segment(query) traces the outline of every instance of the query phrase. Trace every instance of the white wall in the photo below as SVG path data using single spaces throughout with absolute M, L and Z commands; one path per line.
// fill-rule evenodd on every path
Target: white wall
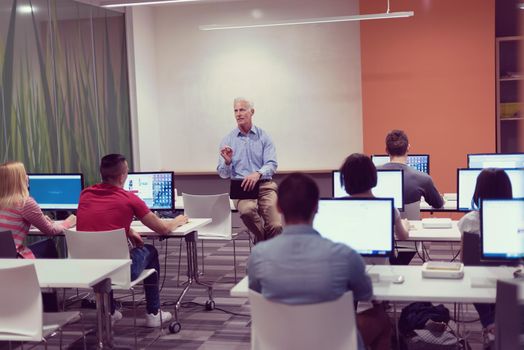
M 199 24 L 228 24 L 296 18 L 348 15 L 358 13 L 358 0 L 286 0 L 258 0 L 192 4 L 179 4 L 137 8 L 133 9 L 134 46 L 138 109 L 138 128 L 147 125 L 146 130 L 139 130 L 140 169 L 152 171 L 160 156 L 160 168 L 172 169 L 178 172 L 209 172 L 215 170 L 218 157 L 218 145 L 222 137 L 236 126 L 231 105 L 235 96 L 245 96 L 255 101 L 254 123 L 269 132 L 277 147 L 279 170 L 326 170 L 338 168 L 344 157 L 353 152 L 362 151 L 362 128 L 359 23 L 355 22 L 206 32 L 198 29 Z M 157 78 L 139 74 L 153 58 Z M 147 102 L 148 109 L 139 107 L 142 95 Z M 158 133 L 149 123 L 158 123 Z
M 128 47 L 130 96 L 133 136 L 134 159 L 135 169 L 158 170 L 162 168 L 161 144 L 159 138 L 160 129 L 159 128 L 157 68 L 156 58 L 157 54 L 156 35 L 153 24 L 155 15 L 152 7 L 145 7 L 140 11 L 126 13 L 126 24 Z

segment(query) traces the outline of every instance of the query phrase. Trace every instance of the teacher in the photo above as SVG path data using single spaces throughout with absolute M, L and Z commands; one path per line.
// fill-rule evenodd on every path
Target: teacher
M 252 118 L 255 111 L 253 103 L 245 98 L 238 97 L 234 99 L 234 111 L 237 127 L 228 134 L 221 142 L 219 162 L 217 169 L 219 176 L 223 178 L 242 179 L 242 188 L 247 191 L 252 190 L 259 182 L 259 190 L 258 199 L 242 199 L 238 201 L 237 206 L 241 218 L 247 228 L 253 233 L 255 243 L 269 239 L 279 234 L 282 230 L 281 218 L 276 209 L 277 195 L 277 184 L 271 179 L 277 168 L 276 149 L 269 135 L 259 127 L 253 125 Z

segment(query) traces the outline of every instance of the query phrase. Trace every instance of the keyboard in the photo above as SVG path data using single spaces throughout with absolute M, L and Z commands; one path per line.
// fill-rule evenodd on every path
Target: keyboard
M 428 229 L 434 228 L 435 229 L 441 229 L 452 228 L 452 220 L 449 218 L 425 218 L 421 220 L 422 222 L 422 227 Z

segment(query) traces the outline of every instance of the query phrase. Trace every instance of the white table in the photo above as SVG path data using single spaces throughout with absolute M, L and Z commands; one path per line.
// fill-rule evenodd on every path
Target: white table
M 112 339 L 111 318 L 109 296 L 111 288 L 110 276 L 122 269 L 129 269 L 132 260 L 119 260 L 115 259 L 107 260 L 73 259 L 36 259 L 32 260 L 20 259 L 0 259 L 0 266 L 19 266 L 29 263 L 34 263 L 40 287 L 43 288 L 92 288 L 96 294 L 97 302 L 97 321 L 98 326 L 97 335 L 98 348 L 113 347 Z
M 212 219 L 208 218 L 190 218 L 188 223 L 178 227 L 173 231 L 167 235 L 161 235 L 153 231 L 149 228 L 139 221 L 132 221 L 131 227 L 142 236 L 147 237 L 163 237 L 168 238 L 177 237 L 179 238 L 184 237 L 188 234 L 196 231 L 200 228 L 212 222 Z M 171 219 L 161 219 L 164 220 L 173 220 Z
M 452 227 L 443 229 L 437 228 L 423 228 L 421 220 L 410 220 L 409 223 L 410 223 L 409 236 L 408 241 L 424 241 L 447 242 L 461 242 L 461 234 L 457 226 L 458 222 L 457 220 L 452 221 Z
M 184 210 L 184 205 L 183 196 L 176 196 L 175 199 L 175 209 L 178 210 Z M 230 205 L 231 211 L 237 211 L 237 209 L 235 205 L 235 203 L 231 198 L 230 200 Z
M 442 208 L 434 208 L 424 201 L 421 201 L 420 206 L 421 213 L 422 212 L 457 212 L 457 201 L 455 200 L 446 200 Z
M 188 223 L 179 227 L 167 235 L 161 235 L 153 231 L 139 222 L 133 222 L 131 227 L 142 236 L 158 238 L 162 239 L 167 238 L 184 238 L 186 243 L 187 267 L 187 271 L 188 279 L 185 287 L 177 299 L 174 310 L 175 316 L 174 321 L 170 324 L 169 329 L 171 333 L 179 333 L 181 326 L 178 315 L 181 306 L 182 300 L 193 283 L 207 287 L 209 299 L 206 303 L 206 309 L 212 310 L 214 306 L 212 286 L 199 280 L 198 257 L 197 241 L 198 237 L 197 230 L 213 221 L 209 218 L 190 218 Z
M 198 259 L 198 253 L 196 241 L 198 237 L 197 232 L 198 229 L 212 222 L 211 218 L 190 218 L 188 223 L 180 226 L 170 233 L 166 235 L 159 234 L 153 231 L 139 221 L 133 221 L 131 227 L 142 236 L 147 237 L 163 239 L 172 238 L 184 238 L 186 243 L 188 274 L 188 280 L 184 289 L 178 298 L 175 305 L 175 320 L 170 324 L 169 329 L 172 333 L 176 333 L 181 330 L 181 325 L 179 321 L 178 314 L 183 298 L 193 283 L 205 286 L 208 290 L 209 299 L 205 306 L 208 308 L 214 308 L 214 303 L 212 293 L 212 286 L 199 280 Z M 30 235 L 41 235 L 41 231 L 33 227 L 30 231 Z M 162 219 L 165 220 L 173 220 L 171 219 Z M 76 227 L 71 229 L 76 230 Z
M 515 267 L 464 267 L 464 277 L 460 279 L 433 279 L 423 278 L 421 272 L 421 266 L 406 266 L 376 265 L 367 267 L 368 273 L 379 273 L 379 282 L 373 282 L 374 299 L 378 300 L 401 301 L 427 301 L 445 303 L 494 303 L 496 299 L 496 287 L 471 287 L 472 279 L 485 278 L 512 279 L 512 275 L 515 270 Z M 248 277 L 246 276 L 230 290 L 230 296 L 235 297 L 248 297 Z M 404 284 L 393 284 L 390 279 L 401 274 L 404 278 Z M 524 301 L 524 285 L 520 290 L 519 300 Z

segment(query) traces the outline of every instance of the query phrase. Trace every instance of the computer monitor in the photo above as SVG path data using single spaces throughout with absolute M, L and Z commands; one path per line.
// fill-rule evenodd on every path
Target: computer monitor
M 404 210 L 403 197 L 403 171 L 395 169 L 382 169 L 377 171 L 377 186 L 372 189 L 373 195 L 378 198 L 394 198 L 394 207 L 400 210 Z M 335 198 L 347 197 L 348 195 L 340 181 L 340 171 L 333 171 L 332 180 L 332 196 Z
M 174 210 L 174 172 L 129 172 L 126 181 L 124 185 L 124 189 L 135 194 L 144 201 L 151 210 Z
M 473 205 L 472 200 L 476 184 L 477 177 L 483 169 L 476 169 L 471 168 L 467 169 L 457 169 L 457 210 L 462 211 L 469 211 L 473 209 Z M 512 194 L 514 198 L 524 197 L 524 169 L 504 169 L 510 179 L 512 187 Z
M 333 198 L 329 199 L 320 199 L 318 211 L 314 219 L 313 226 L 322 236 L 329 239 L 334 242 L 346 244 L 362 255 L 367 256 L 386 256 L 390 255 L 393 249 L 393 226 L 394 222 L 393 205 L 393 200 L 390 198 L 372 198 L 368 199 L 358 198 Z
M 468 168 L 490 168 L 488 167 L 497 168 L 524 168 L 524 153 L 514 153 L 510 154 L 468 154 Z
M 482 259 L 488 259 L 505 260 L 520 259 L 524 259 L 524 198 L 516 198 L 512 199 L 490 199 L 482 200 L 480 211 L 481 225 L 481 239 Z
M 37 203 L 42 210 L 77 210 L 79 201 L 80 195 L 83 188 L 83 176 L 81 173 L 41 174 L 28 174 L 29 182 L 29 194 Z
M 429 160 L 429 154 L 409 154 L 407 158 L 407 165 L 415 169 L 428 174 L 430 173 Z M 372 155 L 371 158 L 373 162 L 377 167 L 385 164 L 391 161 L 389 155 Z

